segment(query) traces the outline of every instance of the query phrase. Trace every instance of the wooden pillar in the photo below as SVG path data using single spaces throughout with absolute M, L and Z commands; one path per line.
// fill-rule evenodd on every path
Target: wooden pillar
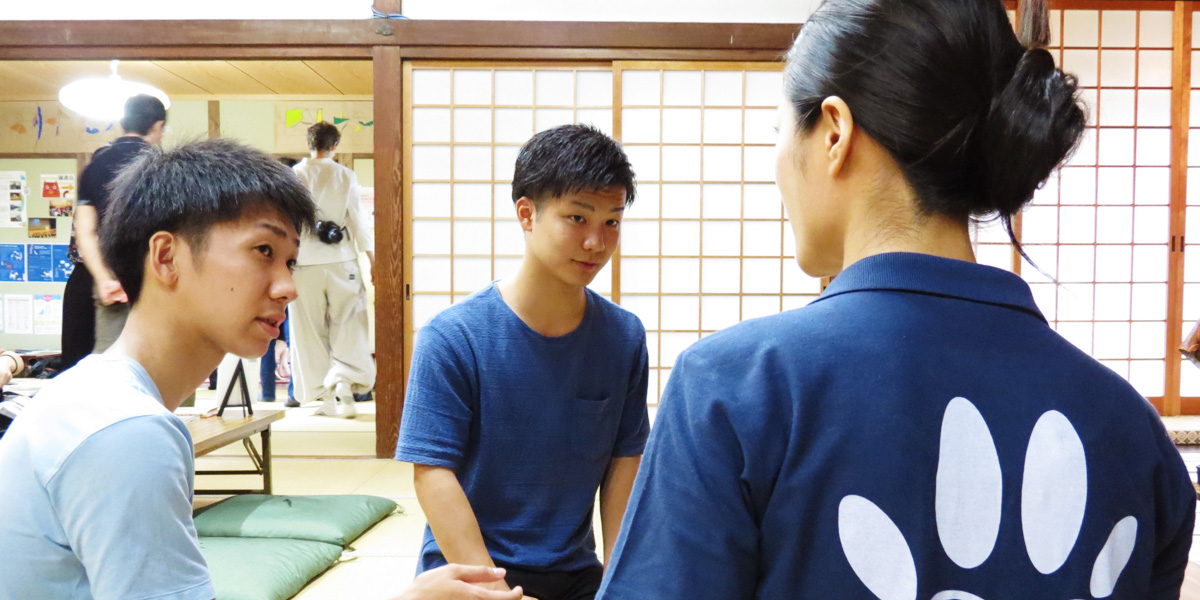
M 220 105 L 219 101 L 211 100 L 208 103 L 208 139 L 214 139 L 221 136 L 220 115 Z
M 1180 357 L 1177 349 L 1181 343 L 1182 331 L 1185 226 L 1187 186 L 1191 56 L 1192 38 L 1192 1 L 1177 1 L 1174 8 L 1171 124 L 1172 138 L 1170 188 L 1170 218 L 1171 252 L 1169 256 L 1169 292 L 1168 300 L 1165 392 L 1161 411 L 1163 415 L 1180 415 L 1183 409 L 1180 394 Z
M 403 252 L 402 225 L 403 221 L 402 184 L 403 151 L 402 132 L 402 65 L 401 52 L 399 46 L 378 46 L 373 49 L 374 125 L 374 159 L 376 211 L 376 248 L 375 283 L 377 380 L 376 387 L 376 455 L 382 459 L 394 456 L 405 391 L 404 367 L 404 334 L 405 330 L 403 286 Z M 376 0 L 377 7 L 384 2 Z
M 402 14 L 401 5 L 403 0 L 374 0 L 374 9 L 385 14 Z

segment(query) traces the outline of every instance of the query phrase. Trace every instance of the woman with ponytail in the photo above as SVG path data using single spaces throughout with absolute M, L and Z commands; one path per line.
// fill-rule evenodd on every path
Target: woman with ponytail
M 826 0 L 807 21 L 787 57 L 779 122 L 777 181 L 795 238 L 798 266 L 812 277 L 837 276 L 821 297 L 805 308 L 743 323 L 700 341 L 680 356 L 669 380 L 599 598 L 605 599 L 796 599 L 963 600 L 1109 598 L 1178 598 L 1192 534 L 1196 498 L 1183 463 L 1152 406 L 1125 381 L 1052 331 L 1020 276 L 975 263 L 969 232 L 971 219 L 1000 219 L 1006 227 L 1078 143 L 1086 122 L 1073 77 L 1059 70 L 1044 47 L 1049 40 L 1045 0 L 1023 4 L 1021 34 L 1015 36 L 1001 0 Z

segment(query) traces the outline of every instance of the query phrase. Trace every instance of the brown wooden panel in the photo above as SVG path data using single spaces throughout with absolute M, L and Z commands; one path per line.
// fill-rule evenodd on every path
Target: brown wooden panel
M 404 348 L 406 321 L 404 317 L 405 305 L 403 294 L 403 254 L 405 241 L 402 236 L 403 208 L 401 193 L 403 177 L 403 125 L 398 117 L 402 112 L 402 60 L 397 47 L 379 47 L 374 50 L 373 64 L 375 132 L 374 136 L 376 219 L 376 262 L 373 277 L 375 287 L 377 380 L 376 385 L 376 453 L 381 459 L 394 456 L 405 393 Z
M 373 78 L 371 61 L 306 61 L 305 64 L 318 76 L 322 78 L 343 94 L 352 95 L 371 95 L 373 90 L 372 82 Z
M 157 66 L 191 82 L 206 93 L 216 95 L 251 94 L 271 94 L 269 88 L 226 61 L 153 61 Z
M 229 61 L 229 64 L 270 89 L 273 94 L 315 95 L 320 94 L 336 94 L 340 91 L 301 61 Z
M 1187 199 L 1187 154 L 1189 129 L 1191 50 L 1192 44 L 1192 2 L 1180 2 L 1175 5 L 1173 31 L 1172 102 L 1171 110 L 1172 122 L 1170 229 L 1173 250 L 1169 256 L 1169 273 L 1167 329 L 1167 371 L 1165 379 L 1165 396 L 1162 408 L 1162 415 L 1179 415 L 1182 411 L 1180 396 L 1180 361 L 1176 350 L 1181 343 L 1182 327 L 1184 268 L 1184 237 Z
M 277 60 L 290 59 L 371 59 L 371 48 L 364 46 L 161 46 L 120 47 L 100 45 L 92 46 L 35 46 L 9 47 L 0 45 L 0 60 L 106 60 L 115 58 L 123 60 L 144 59 L 169 60 L 211 60 L 264 58 Z
M 786 50 L 797 32 L 799 25 L 771 24 L 568 22 L 400 20 L 327 21 L 307 20 L 272 21 L 213 20 L 209 21 L 40 21 L 0 22 L 0 47 L 13 48 L 33 46 L 70 47 L 104 46 L 123 47 L 174 46 L 365 46 L 383 45 L 422 46 L 585 48 L 747 49 Z
M 220 137 L 221 133 L 220 118 L 220 102 L 215 100 L 207 102 L 208 116 L 208 139 L 214 139 Z

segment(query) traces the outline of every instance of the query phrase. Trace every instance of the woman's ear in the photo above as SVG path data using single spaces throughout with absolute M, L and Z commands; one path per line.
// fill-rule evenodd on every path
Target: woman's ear
M 823 144 L 823 150 L 827 156 L 829 173 L 830 177 L 837 177 L 842 171 L 853 149 L 853 144 L 856 130 L 852 114 L 847 104 L 840 97 L 831 96 L 822 101 L 820 126 Z

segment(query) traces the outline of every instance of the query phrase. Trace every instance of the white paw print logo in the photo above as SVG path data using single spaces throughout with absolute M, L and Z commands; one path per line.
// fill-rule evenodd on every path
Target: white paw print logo
M 937 528 L 942 547 L 954 563 L 965 570 L 981 566 L 993 552 L 999 532 L 1002 503 L 1002 479 L 998 454 L 986 422 L 973 404 L 964 398 L 955 398 L 947 405 L 942 424 L 935 496 Z M 1070 421 L 1059 411 L 1047 411 L 1037 421 L 1028 443 L 1021 493 L 1021 519 L 1025 548 L 1034 567 L 1045 576 L 1055 572 L 1064 565 L 1078 538 L 1087 503 L 1087 473 L 1084 446 Z M 917 600 L 918 577 L 913 555 L 901 531 L 877 504 L 859 495 L 846 495 L 839 504 L 838 525 L 841 544 L 847 560 L 862 583 L 880 600 Z M 1134 549 L 1138 524 L 1132 515 L 1117 521 L 1095 561 L 1090 578 L 1090 595 L 1097 599 L 1110 596 Z M 985 600 L 962 590 L 945 590 L 935 593 L 930 600 Z

